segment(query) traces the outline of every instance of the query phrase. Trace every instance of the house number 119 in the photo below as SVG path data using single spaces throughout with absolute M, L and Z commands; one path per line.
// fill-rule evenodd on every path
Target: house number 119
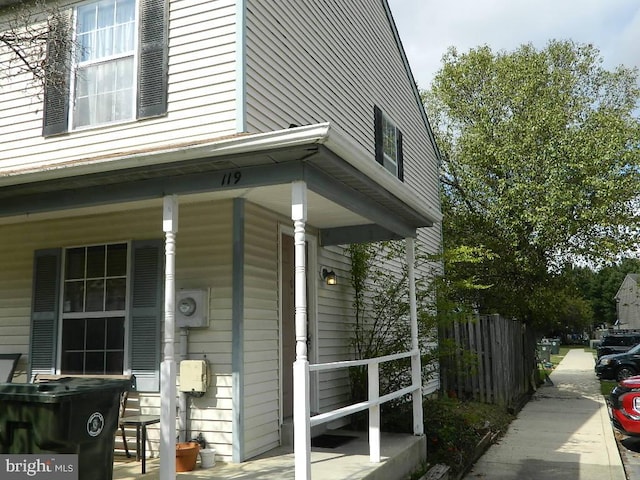
M 234 171 L 236 172 L 229 173 L 225 173 L 222 178 L 222 181 L 221 186 L 235 185 L 236 184 L 240 181 L 241 177 L 241 172 L 239 171 Z

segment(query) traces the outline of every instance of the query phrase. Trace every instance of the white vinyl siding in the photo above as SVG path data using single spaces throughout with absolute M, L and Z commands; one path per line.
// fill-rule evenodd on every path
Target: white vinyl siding
M 94 156 L 104 157 L 212 139 L 236 133 L 236 6 L 234 0 L 218 0 L 214 2 L 199 0 L 170 0 L 169 79 L 168 116 L 90 129 L 46 139 L 42 137 L 42 100 L 25 94 L 28 77 L 22 75 L 3 79 L 0 91 L 0 143 L 5 147 L 0 150 L 0 173 L 90 158 Z M 37 94 L 32 88 L 29 93 Z
M 245 212 L 244 277 L 244 416 L 245 459 L 251 458 L 279 445 L 279 349 L 278 284 L 278 231 L 277 216 L 253 204 L 247 203 Z
M 231 460 L 232 391 L 231 384 L 231 233 L 232 201 L 180 205 L 179 231 L 176 237 L 176 288 L 210 288 L 210 328 L 190 330 L 188 349 L 191 359 L 201 359 L 205 357 L 210 366 L 212 384 L 204 397 L 190 402 L 191 431 L 194 436 L 201 432 L 217 451 L 218 459 Z M 114 242 L 137 239 L 162 238 L 162 208 L 160 203 L 157 208 L 151 208 L 42 221 L 0 225 L 0 263 L 4 266 L 0 271 L 0 350 L 23 353 L 14 381 L 27 382 L 26 371 L 29 353 L 29 325 L 34 251 L 45 248 Z M 144 413 L 159 413 L 160 400 L 157 394 L 140 394 L 140 406 Z M 150 426 L 148 452 L 155 456 L 158 452 L 158 429 Z M 179 354 L 179 344 L 176 344 L 176 358 Z

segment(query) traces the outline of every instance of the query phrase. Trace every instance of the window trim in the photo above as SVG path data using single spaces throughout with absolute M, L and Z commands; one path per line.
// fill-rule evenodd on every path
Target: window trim
M 134 29 L 133 48 L 131 53 L 111 55 L 94 61 L 79 61 L 78 42 L 77 38 L 78 32 L 78 9 L 83 6 L 99 3 L 102 0 L 89 0 L 76 5 L 72 9 L 72 49 L 70 65 L 69 98 L 70 107 L 69 108 L 68 131 L 79 131 L 130 122 L 136 120 L 137 114 L 137 106 L 139 67 L 138 68 L 140 53 L 139 39 L 140 25 L 140 0 L 133 0 L 134 4 Z M 132 77 L 132 92 L 130 100 L 131 116 L 125 119 L 113 120 L 105 122 L 79 126 L 75 126 L 76 118 L 76 107 L 77 102 L 76 95 L 78 76 L 78 70 L 91 66 L 113 62 L 117 60 L 132 57 L 133 57 Z M 114 3 L 118 0 L 110 0 Z
M 377 106 L 374 105 L 374 127 L 375 155 L 376 161 L 385 168 L 388 172 L 396 177 L 401 181 L 404 181 L 403 135 L 396 122 L 395 122 Z M 384 131 L 383 127 L 385 122 L 392 126 L 395 130 L 396 138 L 396 159 L 391 158 L 384 150 Z M 395 168 L 393 170 L 388 167 L 387 163 L 384 158 L 388 158 L 388 163 L 394 164 Z
M 121 374 L 130 374 L 131 369 L 129 356 L 131 341 L 129 333 L 130 314 L 129 307 L 131 282 L 132 242 L 128 241 L 116 241 L 112 242 L 97 243 L 68 246 L 61 248 L 61 257 L 60 276 L 58 292 L 58 309 L 59 307 L 57 334 L 55 350 L 57 352 L 55 364 L 55 374 L 65 374 L 62 371 L 62 360 L 63 351 L 62 347 L 64 323 L 65 319 L 83 319 L 113 317 L 124 317 L 123 340 L 124 344 L 123 353 L 123 370 Z M 126 244 L 127 248 L 127 258 L 125 300 L 125 310 L 101 311 L 65 312 L 64 307 L 66 260 L 68 251 L 75 248 L 86 248 L 97 246 L 117 245 L 118 244 Z

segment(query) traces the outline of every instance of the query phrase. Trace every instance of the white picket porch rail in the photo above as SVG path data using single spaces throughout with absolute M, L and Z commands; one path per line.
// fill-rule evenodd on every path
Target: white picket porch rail
M 412 368 L 412 381 L 411 385 L 382 396 L 379 395 L 379 367 L 381 363 L 412 357 L 412 366 L 420 363 L 420 353 L 418 349 L 408 352 L 361 360 L 334 362 L 319 364 L 312 364 L 308 366 L 310 372 L 317 372 L 340 369 L 358 366 L 367 366 L 368 382 L 368 400 L 339 408 L 310 417 L 310 427 L 329 422 L 365 410 L 369 409 L 369 439 L 370 461 L 374 463 L 380 462 L 381 458 L 380 425 L 380 405 L 391 400 L 410 394 L 416 396 L 421 400 L 421 377 L 415 375 L 415 368 Z M 421 418 L 414 418 L 414 434 L 421 435 L 422 431 L 415 431 L 416 424 L 422 422 Z

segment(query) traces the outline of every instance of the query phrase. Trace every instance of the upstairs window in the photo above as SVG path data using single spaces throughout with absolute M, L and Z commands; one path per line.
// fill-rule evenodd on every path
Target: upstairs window
M 76 13 L 76 63 L 74 71 L 74 90 L 73 127 L 76 128 L 134 119 L 135 99 L 135 75 L 136 47 L 135 43 L 136 31 L 136 0 L 102 0 L 98 2 L 78 6 Z
M 386 168 L 387 170 L 402 181 L 403 179 L 403 164 L 402 141 L 402 134 L 393 121 L 377 107 L 374 107 L 375 148 L 376 161 Z
M 43 135 L 48 136 L 79 129 L 162 115 L 167 113 L 168 57 L 167 0 L 100 0 L 81 4 L 51 24 L 46 67 L 48 71 L 44 99 Z

